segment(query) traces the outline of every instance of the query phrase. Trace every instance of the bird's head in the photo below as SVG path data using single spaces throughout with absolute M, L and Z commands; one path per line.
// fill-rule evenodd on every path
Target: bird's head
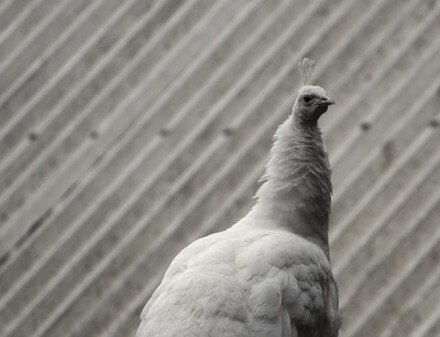
M 316 122 L 322 114 L 326 112 L 329 106 L 335 104 L 333 100 L 327 96 L 326 91 L 322 87 L 309 85 L 305 85 L 299 90 L 297 98 L 293 108 L 293 113 L 301 122 L 308 123 L 316 123 Z
M 293 108 L 294 117 L 302 123 L 307 124 L 315 124 L 321 115 L 327 111 L 329 106 L 335 104 L 335 103 L 332 99 L 328 97 L 326 91 L 321 87 L 308 84 L 315 64 L 314 60 L 305 58 L 298 63 L 298 68 L 302 76 L 304 85 L 300 89 Z

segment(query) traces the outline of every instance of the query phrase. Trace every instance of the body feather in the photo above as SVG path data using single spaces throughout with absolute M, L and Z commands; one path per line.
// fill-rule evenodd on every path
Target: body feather
M 250 336 L 296 336 L 291 332 L 300 327 L 328 324 L 328 315 L 335 303 L 329 303 L 329 296 L 326 292 L 330 287 L 332 277 L 327 257 L 319 247 L 295 234 L 279 230 L 273 230 L 256 227 L 249 221 L 241 221 L 229 230 L 206 237 L 189 246 L 173 262 L 163 282 L 164 286 L 159 287 L 142 313 L 143 321 L 137 337 L 156 336 Z M 204 245 L 207 249 L 199 250 L 199 245 Z

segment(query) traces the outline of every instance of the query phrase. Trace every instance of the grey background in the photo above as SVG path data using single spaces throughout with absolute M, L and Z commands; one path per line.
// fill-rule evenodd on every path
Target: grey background
M 0 13 L 0 335 L 5 337 L 104 336 L 133 336 L 139 322 L 139 313 L 174 255 L 194 239 L 229 226 L 248 211 L 270 147 L 273 132 L 290 112 L 300 80 L 295 65 L 304 55 L 317 59 L 314 83 L 324 86 L 338 104 L 320 120 L 333 168 L 334 193 L 330 235 L 332 259 L 340 287 L 340 299 L 350 318 L 344 336 L 440 336 L 440 323 L 440 135 L 439 128 L 440 92 L 440 4 L 434 0 L 303 0 L 291 1 L 223 0 L 1 0 Z

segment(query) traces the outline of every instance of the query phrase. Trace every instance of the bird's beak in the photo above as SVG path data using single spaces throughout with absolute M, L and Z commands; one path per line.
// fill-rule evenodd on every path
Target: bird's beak
M 322 98 L 321 104 L 328 106 L 333 105 L 335 105 L 336 104 L 334 100 L 326 96 Z
M 330 98 L 327 98 L 327 104 L 331 105 L 335 105 L 336 104 L 334 100 Z

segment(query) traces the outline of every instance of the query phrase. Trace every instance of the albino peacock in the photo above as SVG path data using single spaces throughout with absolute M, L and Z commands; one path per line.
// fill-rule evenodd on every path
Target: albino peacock
M 267 164 L 262 184 L 256 195 L 257 202 L 250 212 L 230 229 L 197 240 L 178 254 L 169 267 L 161 283 L 145 306 L 141 315 L 142 321 L 136 337 L 270 337 L 338 336 L 341 323 L 341 314 L 338 308 L 338 293 L 329 258 L 328 227 L 332 188 L 330 179 L 331 171 L 324 143 L 317 123 L 320 116 L 334 103 L 322 87 L 308 85 L 314 62 L 306 58 L 298 65 L 304 79 L 304 86 L 300 89 L 291 114 L 276 132 L 270 158 Z

